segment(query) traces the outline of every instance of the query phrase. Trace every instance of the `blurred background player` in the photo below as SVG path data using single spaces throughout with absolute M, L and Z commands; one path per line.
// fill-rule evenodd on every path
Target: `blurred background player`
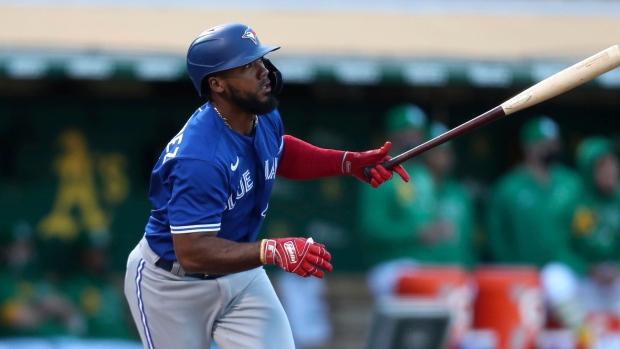
M 415 157 L 402 165 L 410 176 L 410 183 L 387 182 L 380 188 L 373 190 L 364 187 L 360 188 L 359 207 L 360 230 L 364 251 L 364 257 L 371 268 L 368 274 L 368 286 L 375 299 L 393 295 L 399 272 L 416 264 L 415 258 L 417 247 L 421 242 L 430 238 L 419 232 L 431 223 L 432 215 L 433 194 L 432 177 L 425 164 Z M 385 119 L 385 131 L 392 140 L 393 148 L 392 155 L 399 154 L 424 142 L 427 134 L 427 115 L 419 106 L 411 104 L 402 104 L 394 107 L 387 112 Z
M 110 252 L 109 239 L 97 239 L 90 235 L 79 240 L 80 250 L 76 260 L 79 266 L 76 271 L 65 279 L 60 286 L 63 292 L 85 318 L 85 328 L 80 337 L 92 339 L 100 339 L 105 338 L 119 340 L 128 340 L 133 339 L 138 335 L 132 322 L 131 315 L 125 306 L 125 300 L 122 291 L 122 280 L 117 279 L 115 274 L 110 271 Z M 114 348 L 125 348 L 120 341 L 115 343 Z
M 399 276 L 405 271 L 420 265 L 450 264 L 470 268 L 475 261 L 472 236 L 474 220 L 474 208 L 469 195 L 463 186 L 453 176 L 452 172 L 455 159 L 450 144 L 445 144 L 419 157 L 412 159 L 403 164 L 411 178 L 409 183 L 392 182 L 372 191 L 360 187 L 360 229 L 365 246 L 365 255 L 371 266 L 368 276 L 368 287 L 376 298 L 394 295 Z M 396 106 L 388 112 L 386 118 L 386 130 L 394 145 L 394 155 L 404 152 L 446 131 L 446 126 L 438 122 L 428 123 L 426 114 L 418 106 L 407 104 Z
M 424 250 L 420 252 L 418 260 L 441 264 L 457 264 L 469 270 L 474 266 L 478 259 L 474 236 L 475 220 L 475 208 L 472 196 L 462 182 L 454 176 L 454 168 L 456 161 L 452 142 L 447 142 L 423 155 L 422 159 L 430 172 L 433 182 L 434 198 L 433 226 L 427 235 L 432 243 L 428 243 Z M 429 126 L 429 140 L 449 131 L 446 125 L 437 121 L 432 121 Z
M 541 269 L 542 282 L 545 296 L 550 308 L 563 324 L 569 327 L 578 327 L 582 318 L 574 305 L 574 299 L 567 299 L 564 285 L 556 281 L 565 268 L 579 268 L 581 264 L 580 260 L 570 248 L 572 214 L 577 202 L 577 194 L 581 186 L 578 174 L 574 171 L 559 163 L 562 148 L 559 125 L 546 115 L 528 120 L 520 131 L 520 142 L 524 156 L 523 162 L 500 177 L 495 185 L 487 206 L 486 218 L 487 222 L 487 236 L 489 251 L 494 262 L 501 264 L 528 265 Z
M 579 297 L 586 312 L 607 311 L 620 315 L 620 193 L 618 186 L 618 174 L 619 168 L 618 159 L 611 140 L 604 137 L 589 137 L 581 142 L 576 152 L 576 162 L 584 182 L 584 189 L 573 219 L 573 248 L 587 264 L 581 271 L 586 270 L 585 278 L 580 288 Z
M 608 328 L 597 323 L 596 316 L 616 318 L 620 315 L 620 279 L 619 275 L 620 237 L 620 192 L 618 188 L 618 159 L 610 139 L 599 136 L 585 138 L 579 145 L 576 152 L 576 163 L 583 180 L 583 191 L 575 194 L 579 200 L 572 219 L 572 248 L 581 260 L 581 264 L 568 265 L 560 264 L 555 265 L 553 274 L 547 275 L 547 285 L 552 283 L 563 286 L 555 292 L 555 303 L 563 305 L 561 312 L 550 314 L 556 317 L 563 316 L 556 320 L 571 320 L 560 322 L 560 326 L 567 326 L 575 330 L 587 330 L 587 332 L 578 332 L 579 340 L 596 343 L 602 337 L 591 337 L 602 335 Z
M 66 336 L 80 336 L 84 334 L 86 324 L 84 316 L 62 291 L 54 278 L 50 279 L 45 267 L 40 260 L 32 229 L 27 223 L 21 222 L 13 227 L 12 231 L 2 235 L 3 241 L 0 250 L 0 337 L 9 337 L 26 338 L 33 341 L 24 341 L 23 346 L 32 345 L 36 347 L 37 338 L 52 338 Z

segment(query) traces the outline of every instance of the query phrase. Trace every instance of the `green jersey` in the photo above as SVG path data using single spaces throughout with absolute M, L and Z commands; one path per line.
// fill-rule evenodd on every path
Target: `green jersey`
M 582 142 L 579 147 L 576 156 L 578 167 L 581 174 L 585 189 L 573 217 L 573 248 L 587 263 L 592 264 L 603 262 L 620 262 L 620 193 L 618 189 L 607 194 L 602 194 L 597 187 L 595 177 L 596 165 L 603 157 L 614 156 L 614 150 L 611 140 L 601 137 L 590 137 Z
M 420 246 L 419 250 L 417 254 L 417 259 L 423 262 L 453 264 L 458 264 L 467 268 L 471 268 L 477 259 L 474 245 L 474 203 L 469 193 L 463 185 L 453 178 L 451 179 L 446 179 L 442 186 L 435 185 L 434 197 L 435 205 L 433 217 L 433 222 L 443 222 L 449 225 L 451 232 L 449 237 L 443 239 L 432 245 Z
M 540 267 L 551 261 L 563 262 L 577 270 L 583 270 L 584 266 L 580 259 L 570 250 L 570 241 L 572 216 L 581 188 L 581 184 L 578 174 L 560 165 L 552 165 L 549 171 L 549 180 L 543 183 L 536 179 L 529 170 L 522 166 L 515 169 L 502 178 L 496 185 L 487 206 L 487 237 L 491 256 L 497 262 L 534 265 Z
M 425 166 L 418 162 L 403 165 L 410 176 L 410 183 L 397 180 L 387 181 L 378 188 L 373 188 L 365 183 L 361 188 L 359 201 L 360 205 L 360 230 L 365 248 L 367 252 L 365 256 L 371 266 L 381 262 L 404 257 L 414 258 L 418 249 L 418 238 L 415 233 L 422 227 L 427 225 L 432 221 L 434 202 L 434 187 L 431 175 Z
M 577 253 L 589 263 L 606 262 L 620 262 L 620 193 L 616 193 L 613 197 L 607 198 L 589 193 L 583 195 L 573 217 L 573 247 Z
M 470 267 L 473 262 L 472 248 L 473 214 L 473 203 L 463 186 L 454 180 L 447 180 L 441 187 L 435 183 L 430 172 L 422 163 L 415 162 L 405 167 L 411 178 L 409 183 L 395 180 L 386 182 L 380 187 L 375 189 L 367 185 L 363 187 L 361 195 L 361 230 L 367 247 L 369 263 L 374 264 L 387 260 L 406 257 L 423 263 L 436 264 L 459 264 Z M 443 222 L 451 226 L 451 233 L 449 237 L 430 244 L 423 241 L 421 235 L 424 229 L 439 222 Z

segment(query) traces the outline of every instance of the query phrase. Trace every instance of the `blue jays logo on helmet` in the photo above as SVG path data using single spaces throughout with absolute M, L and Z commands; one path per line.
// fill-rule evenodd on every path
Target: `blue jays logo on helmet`
M 256 34 L 248 25 L 239 23 L 226 23 L 209 29 L 200 34 L 190 45 L 187 55 L 187 68 L 191 79 L 199 94 L 202 95 L 202 82 L 208 75 L 247 64 L 254 61 L 279 48 L 278 46 L 266 46 L 261 44 Z M 278 73 L 274 65 L 270 65 L 267 69 L 273 74 Z M 281 82 L 281 77 L 277 76 L 270 77 L 271 82 Z M 273 86 L 272 91 L 276 92 Z
M 247 38 L 253 41 L 255 43 L 253 44 L 258 44 L 258 39 L 255 32 L 254 32 L 249 26 L 244 33 L 242 37 L 243 38 Z

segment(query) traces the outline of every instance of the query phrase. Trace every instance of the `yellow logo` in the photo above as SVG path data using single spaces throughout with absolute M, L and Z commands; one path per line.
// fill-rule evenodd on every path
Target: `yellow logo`
M 583 236 L 591 234 L 596 224 L 596 220 L 595 213 L 591 210 L 586 207 L 580 207 L 576 210 L 573 221 L 573 226 L 575 235 L 579 236 Z
M 125 173 L 126 159 L 122 154 L 111 153 L 94 156 L 89 149 L 86 138 L 80 131 L 70 129 L 63 132 L 58 138 L 62 151 L 55 159 L 53 168 L 59 179 L 56 196 L 50 212 L 39 222 L 38 229 L 42 238 L 58 238 L 66 240 L 73 240 L 78 236 L 79 232 L 84 230 L 94 234 L 106 234 L 113 217 L 111 208 L 124 201 L 129 191 L 129 181 Z
M 416 190 L 415 186 L 411 183 L 407 183 L 402 181 L 397 181 L 396 188 L 398 201 L 404 206 L 413 203 L 416 196 Z

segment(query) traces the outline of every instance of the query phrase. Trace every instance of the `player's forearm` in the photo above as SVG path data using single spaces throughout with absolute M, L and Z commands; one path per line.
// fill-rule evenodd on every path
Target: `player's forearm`
M 175 234 L 174 238 L 175 250 L 179 263 L 186 273 L 229 274 L 249 270 L 262 265 L 260 258 L 260 242 L 246 243 L 239 243 L 228 240 L 207 235 L 191 236 L 192 234 Z
M 342 164 L 344 151 L 320 148 L 289 135 L 284 135 L 284 151 L 277 172 L 278 175 L 288 179 L 301 180 L 307 180 L 339 175 L 343 175 Z
M 384 146 L 378 149 L 361 152 L 354 152 L 320 148 L 288 135 L 284 135 L 284 148 L 277 174 L 282 177 L 295 180 L 306 180 L 341 175 L 355 176 L 360 180 L 376 188 L 386 181 L 392 178 L 394 172 L 398 173 L 401 178 L 406 182 L 411 178 L 400 164 L 389 170 L 380 165 L 390 158 L 388 154 L 392 143 L 386 142 Z

